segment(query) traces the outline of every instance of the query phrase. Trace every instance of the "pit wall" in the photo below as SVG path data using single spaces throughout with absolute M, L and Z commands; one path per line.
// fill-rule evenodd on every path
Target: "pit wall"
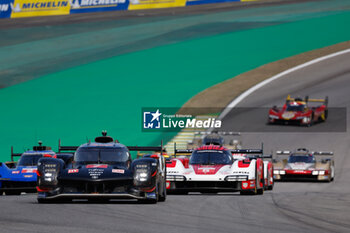
M 184 6 L 195 5 L 214 3 L 248 1 L 246 0 L 0 0 L 0 18 L 9 18 L 32 17 L 42 16 L 61 15 L 66 15 L 79 13 L 108 11 L 127 10 L 156 9 L 154 8 L 186 7 Z

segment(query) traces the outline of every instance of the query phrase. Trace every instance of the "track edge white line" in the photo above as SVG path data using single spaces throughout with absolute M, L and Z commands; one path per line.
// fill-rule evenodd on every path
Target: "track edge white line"
M 230 109 L 234 108 L 236 106 L 243 100 L 255 91 L 268 84 L 269 83 L 282 77 L 293 72 L 322 61 L 350 52 L 350 48 L 345 50 L 339 51 L 328 55 L 317 58 L 289 69 L 275 75 L 257 84 L 250 88 L 234 99 L 227 105 L 218 118 L 218 119 L 222 120 L 230 111 Z

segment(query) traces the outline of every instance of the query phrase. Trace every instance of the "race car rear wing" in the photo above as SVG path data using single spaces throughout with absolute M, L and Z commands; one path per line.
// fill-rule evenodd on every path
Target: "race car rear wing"
M 161 141 L 161 146 L 127 146 L 127 148 L 131 151 L 147 151 L 158 152 L 162 154 L 164 151 L 165 153 L 165 148 L 163 148 L 163 141 Z M 69 153 L 73 153 L 77 150 L 79 146 L 61 146 L 61 142 L 59 139 L 58 153 L 65 151 Z
M 174 157 L 179 156 L 190 156 L 194 150 L 192 149 L 175 149 L 174 152 Z
M 272 159 L 272 154 L 268 154 L 264 155 L 263 154 L 261 155 L 247 155 L 247 158 L 254 159 L 260 158 L 263 159 Z
M 333 156 L 334 154 L 334 152 L 328 151 L 311 151 L 310 153 L 317 156 L 322 156 L 320 155 L 329 156 Z M 289 150 L 278 150 L 277 152 L 276 150 L 276 155 L 289 155 L 293 152 Z
M 161 143 L 161 146 L 127 146 L 127 148 L 131 151 L 147 151 L 158 152 L 162 154 L 162 153 L 166 151 L 164 147 L 163 149 L 163 143 Z
M 263 149 L 233 149 L 231 150 L 230 150 L 232 154 L 263 154 Z
M 305 96 L 305 98 L 304 99 L 298 98 L 293 98 L 289 96 L 291 95 L 288 95 L 286 99 L 287 104 L 288 102 L 301 100 L 307 103 L 308 102 L 317 102 L 322 103 L 326 105 L 328 104 L 328 96 L 327 96 L 323 99 L 310 99 L 309 96 Z
M 326 105 L 328 104 L 328 96 L 327 96 L 323 99 L 310 99 L 307 95 L 305 98 L 305 102 L 317 102 L 322 103 Z
M 313 155 L 320 156 L 333 156 L 334 154 L 334 152 L 328 151 L 313 151 L 311 152 Z
M 263 155 L 264 145 L 265 144 L 261 143 L 261 148 L 259 149 L 230 149 L 231 153 L 234 154 L 252 154 Z
M 230 150 L 232 154 L 247 154 L 246 157 L 251 159 L 255 159 L 259 158 L 264 159 L 272 159 L 272 154 L 263 154 L 263 148 L 261 149 L 240 149 Z

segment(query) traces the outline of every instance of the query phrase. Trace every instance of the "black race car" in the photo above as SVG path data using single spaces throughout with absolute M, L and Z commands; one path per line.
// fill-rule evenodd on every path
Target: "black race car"
M 128 147 L 116 142 L 103 131 L 103 136 L 95 138 L 95 142 L 84 144 L 78 147 L 74 146 L 63 147 L 59 146 L 59 153 L 62 151 L 75 151 L 74 155 L 68 153 L 64 154 L 58 154 L 61 159 L 49 158 L 43 158 L 38 161 L 38 177 L 37 181 L 38 201 L 40 203 L 55 201 L 70 201 L 73 199 L 93 199 L 97 200 L 106 199 L 137 199 L 141 202 L 155 203 L 158 201 L 165 201 L 166 197 L 166 180 L 165 182 L 166 171 L 164 158 L 162 155 L 163 147 Z M 143 157 L 132 161 L 130 151 L 158 151 L 160 153 Z

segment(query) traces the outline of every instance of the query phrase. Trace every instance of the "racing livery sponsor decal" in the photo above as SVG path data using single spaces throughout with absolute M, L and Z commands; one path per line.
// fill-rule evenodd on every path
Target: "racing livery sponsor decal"
M 89 12 L 104 11 L 125 10 L 129 9 L 128 8 L 128 3 L 130 3 L 126 0 L 69 0 L 70 2 L 71 8 L 70 12 L 73 13 L 80 13 Z
M 28 169 L 24 168 L 23 170 L 22 168 L 22 173 L 36 173 L 37 169 L 35 168 L 30 168 Z
M 11 15 L 11 13 L 13 5 L 14 0 L 0 0 L 0 18 L 9 18 Z
M 207 129 L 212 128 L 217 129 L 221 128 L 222 123 L 221 120 L 215 118 L 215 115 L 201 115 L 197 116 L 190 114 L 173 114 L 179 109 L 171 108 L 142 108 L 142 131 L 149 132 L 155 132 L 159 131 L 168 132 L 177 131 L 183 129 L 191 129 L 195 130 L 202 129 Z
M 106 164 L 93 164 L 89 165 L 86 165 L 86 168 L 106 168 L 109 166 Z
M 219 169 L 220 170 L 224 165 L 192 165 L 192 166 L 194 170 L 197 175 L 215 175 Z
M 21 172 L 19 171 L 12 171 L 12 174 L 19 174 Z
M 125 170 L 121 169 L 112 169 L 112 173 L 117 173 L 124 174 L 125 172 Z
M 178 7 L 182 7 L 186 5 L 186 0 L 130 0 L 129 8 L 127 9 L 132 10 L 144 9 L 159 8 L 163 8 Z
M 40 16 L 57 15 L 68 15 L 70 12 L 70 4 L 68 0 L 14 0 L 12 11 L 11 18 L 26 17 Z
M 79 171 L 79 169 L 69 169 L 68 171 L 69 175 L 71 173 L 78 173 Z
M 91 178 L 93 179 L 97 179 L 103 174 L 104 170 L 105 169 L 94 168 L 92 169 L 88 169 L 88 172 Z

